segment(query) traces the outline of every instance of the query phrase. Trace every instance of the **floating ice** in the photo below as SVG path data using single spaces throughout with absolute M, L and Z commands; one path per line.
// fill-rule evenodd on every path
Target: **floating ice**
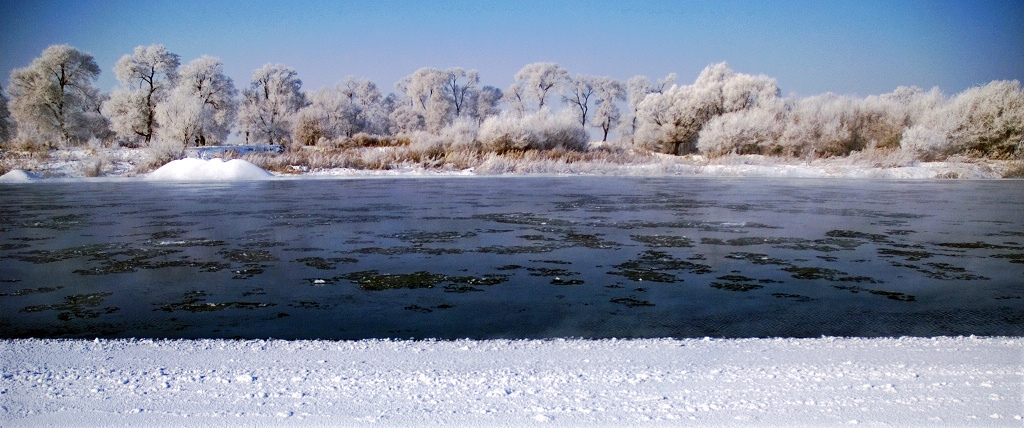
M 219 159 L 206 160 L 191 158 L 187 158 L 171 162 L 151 173 L 145 178 L 149 180 L 168 181 L 206 181 L 215 180 L 219 181 L 238 180 L 259 180 L 268 178 L 273 176 L 269 172 L 245 160 L 237 159 L 226 161 Z

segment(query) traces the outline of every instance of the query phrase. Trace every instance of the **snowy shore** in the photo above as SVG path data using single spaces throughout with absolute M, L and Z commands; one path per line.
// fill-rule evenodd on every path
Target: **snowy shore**
M 1024 338 L 941 337 L 937 338 L 710 339 L 413 341 L 300 341 L 0 340 L 0 426 L 279 426 L 283 425 L 516 426 L 544 424 L 555 426 L 634 425 L 750 426 L 837 425 L 1020 425 L 1024 411 Z
M 299 165 L 272 172 L 274 176 L 296 178 L 321 178 L 479 176 L 557 175 L 562 176 L 723 177 L 884 179 L 998 179 L 1019 174 L 1020 161 L 976 159 L 961 157 L 941 162 L 921 162 L 891 157 L 866 155 L 808 160 L 749 155 L 734 155 L 712 158 L 697 155 L 679 156 L 657 154 L 653 159 L 635 163 L 620 163 L 596 161 L 567 161 L 546 159 L 524 162 L 496 156 L 476 167 L 458 169 L 447 167 L 430 167 L 408 162 L 394 164 L 387 169 L 331 168 L 310 168 Z M 42 178 L 63 180 L 126 179 L 140 176 L 166 180 L 224 180 L 239 179 L 236 171 L 226 168 L 217 157 L 227 150 L 239 150 L 248 153 L 256 149 L 269 150 L 274 147 L 224 146 L 191 150 L 185 160 L 189 165 L 178 165 L 156 174 L 137 172 L 138 165 L 146 163 L 146 149 L 99 149 L 98 154 L 82 149 L 67 149 L 53 152 L 47 160 L 41 161 L 31 158 L 0 165 L 0 182 L 32 182 Z M 267 172 L 251 172 L 240 179 L 263 179 Z M 206 161 L 218 171 L 196 171 L 203 168 L 199 158 Z

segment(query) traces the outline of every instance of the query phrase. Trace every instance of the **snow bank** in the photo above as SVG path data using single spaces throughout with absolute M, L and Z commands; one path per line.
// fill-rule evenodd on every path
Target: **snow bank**
M 854 423 L 873 425 L 1020 425 L 1024 411 L 1024 338 L 930 338 L 868 339 L 859 338 L 692 340 L 653 339 L 633 340 L 288 341 L 0 340 L 0 424 L 6 427 L 90 424 L 108 426 L 215 426 L 350 425 L 375 422 L 391 426 L 519 426 L 546 423 L 556 426 L 633 425 L 754 426 L 829 426 Z
M 21 183 L 30 182 L 34 180 L 39 178 L 35 175 L 19 169 L 16 169 L 0 176 L 0 183 Z
M 245 160 L 237 159 L 226 161 L 219 159 L 206 160 L 191 158 L 187 158 L 170 162 L 149 174 L 146 178 L 150 180 L 169 181 L 199 181 L 222 180 L 256 180 L 265 179 L 273 176 L 269 172 Z

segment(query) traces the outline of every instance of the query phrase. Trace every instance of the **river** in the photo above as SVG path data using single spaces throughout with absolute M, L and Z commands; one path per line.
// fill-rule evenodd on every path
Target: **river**
M 67 182 L 0 185 L 0 337 L 68 337 L 358 339 L 365 338 L 758 337 L 996 335 L 1024 336 L 1024 181 L 913 181 L 782 179 L 542 177 L 450 178 L 294 179 L 223 183 Z

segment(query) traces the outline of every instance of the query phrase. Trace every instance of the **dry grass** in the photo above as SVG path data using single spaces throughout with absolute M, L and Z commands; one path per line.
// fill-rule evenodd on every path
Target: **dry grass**
M 1009 165 L 1007 169 L 1003 174 L 1003 178 L 1024 179 L 1024 161 L 1014 161 Z
M 373 170 L 387 170 L 408 167 L 415 167 L 446 171 L 474 169 L 477 173 L 492 174 L 517 173 L 585 173 L 589 170 L 598 170 L 655 161 L 654 155 L 645 152 L 596 150 L 583 152 L 563 149 L 512 151 L 499 154 L 466 148 L 452 148 L 446 151 L 443 144 L 432 144 L 415 141 L 409 144 L 379 147 L 372 146 L 339 148 L 320 145 L 282 153 L 250 153 L 241 157 L 269 171 L 287 174 L 338 168 Z
M 48 144 L 43 144 L 27 140 L 17 139 L 0 144 L 0 175 L 5 174 L 12 170 L 19 169 L 31 172 L 39 171 L 51 159 L 53 152 L 53 147 Z

